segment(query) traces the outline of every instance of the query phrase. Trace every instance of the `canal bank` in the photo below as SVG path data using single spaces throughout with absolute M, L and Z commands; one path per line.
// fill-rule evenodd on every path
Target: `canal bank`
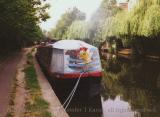
M 6 108 L 7 115 L 1 115 L 4 113 L 1 113 L 0 117 L 38 117 L 68 117 L 67 113 L 64 111 L 57 97 L 52 89 L 50 85 L 41 71 L 41 70 L 34 57 L 34 48 L 28 48 L 23 52 L 22 57 L 19 61 L 16 71 L 16 75 L 12 82 L 11 89 L 12 90 L 9 94 L 8 99 L 9 106 L 7 110 Z
M 69 117 L 68 115 L 64 109 L 58 98 L 52 88 L 43 72 L 42 72 L 40 67 L 36 59 L 35 58 L 34 56 L 33 62 L 38 76 L 38 78 L 37 76 L 42 92 L 43 97 L 48 103 L 49 101 L 50 106 L 49 104 L 49 109 L 52 114 L 53 117 Z

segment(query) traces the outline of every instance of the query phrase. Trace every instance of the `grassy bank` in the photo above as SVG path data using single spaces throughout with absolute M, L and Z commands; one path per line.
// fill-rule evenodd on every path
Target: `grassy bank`
M 52 117 L 50 112 L 48 111 L 49 109 L 49 103 L 44 100 L 42 95 L 41 88 L 38 81 L 37 76 L 37 75 L 33 62 L 33 58 L 32 54 L 34 50 L 33 49 L 31 50 L 28 49 L 24 56 L 22 60 L 19 64 L 18 66 L 16 75 L 12 83 L 12 90 L 10 93 L 10 97 L 9 108 L 8 108 L 6 117 L 18 117 L 16 116 L 25 117 Z
M 41 89 L 38 82 L 37 77 L 36 71 L 34 66 L 33 63 L 33 58 L 31 53 L 27 54 L 27 65 L 24 71 L 25 72 L 26 80 L 26 89 L 28 92 L 29 97 L 28 98 L 26 102 L 25 107 L 26 110 L 24 116 L 27 117 L 51 117 L 51 113 L 48 111 L 49 105 L 49 103 L 45 101 L 42 97 Z

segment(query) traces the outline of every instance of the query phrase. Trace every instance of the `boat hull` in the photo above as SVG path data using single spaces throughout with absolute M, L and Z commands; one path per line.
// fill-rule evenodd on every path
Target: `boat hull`
M 95 96 L 96 95 L 100 94 L 101 84 L 100 86 L 101 82 L 101 78 L 99 77 L 88 77 L 84 78 L 81 78 L 78 85 L 74 95 L 74 99 L 78 99 L 85 100 L 89 99 Z M 53 89 L 60 100 L 62 102 L 66 101 L 65 100 L 71 92 L 75 86 L 76 82 L 77 84 L 78 78 L 67 79 L 63 79 L 54 77 L 48 77 L 48 79 Z
M 78 80 L 80 74 L 76 75 L 75 74 L 70 77 L 71 75 L 65 74 L 62 75 L 58 74 L 51 73 L 49 69 L 48 69 L 37 59 L 40 65 L 42 70 L 46 76 L 54 91 L 61 102 L 63 103 L 73 89 L 75 85 Z M 88 100 L 96 95 L 100 94 L 101 86 L 101 72 L 95 72 L 92 74 L 91 72 L 90 74 L 86 73 L 81 77 L 76 91 L 74 97 L 74 99 Z M 73 77 L 74 76 L 76 77 Z

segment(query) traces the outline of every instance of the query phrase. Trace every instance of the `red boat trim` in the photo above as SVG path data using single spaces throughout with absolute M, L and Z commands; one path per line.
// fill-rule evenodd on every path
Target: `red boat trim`
M 69 79 L 78 78 L 81 74 L 82 73 L 66 73 L 64 74 L 52 73 L 52 76 L 57 78 L 64 79 Z M 81 78 L 94 77 L 99 77 L 99 79 L 102 75 L 102 73 L 97 71 L 95 72 L 87 72 L 83 74 L 82 75 Z

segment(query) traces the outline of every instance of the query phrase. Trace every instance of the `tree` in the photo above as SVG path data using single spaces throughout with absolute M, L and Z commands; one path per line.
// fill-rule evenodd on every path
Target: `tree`
M 105 32 L 104 29 L 105 28 L 109 27 L 112 25 L 110 25 L 112 21 L 111 19 L 120 11 L 122 10 L 120 8 L 116 6 L 116 0 L 103 0 L 100 6 L 97 10 L 93 15 L 90 22 L 90 30 L 91 34 L 90 38 L 92 38 L 96 44 L 97 42 L 99 43 L 104 40 L 106 39 L 104 32 Z M 104 26 L 105 23 L 105 27 Z
M 147 11 L 146 16 L 145 14 L 144 20 L 142 26 L 143 26 L 142 28 L 142 32 L 141 34 L 148 37 L 156 37 L 160 36 L 160 5 L 152 5 Z
M 73 9 L 69 10 L 61 16 L 61 18 L 58 22 L 56 26 L 51 32 L 52 33 L 54 37 L 52 38 L 55 38 L 62 39 L 66 37 L 65 34 L 68 29 L 72 23 L 76 20 L 84 20 L 85 18 L 85 14 L 79 10 L 75 7 Z
M 68 29 L 66 33 L 66 38 L 71 39 L 79 39 L 83 40 L 89 38 L 89 37 L 88 23 L 87 22 L 78 20 L 79 21 L 74 21 Z
M 159 46 L 160 42 L 159 38 L 160 34 L 160 0 L 139 0 L 139 1 L 133 9 L 127 13 L 125 11 L 121 11 L 111 18 L 106 18 L 105 24 L 102 31 L 102 37 L 104 38 L 110 36 L 120 37 L 124 43 L 128 45 L 133 48 L 133 53 L 141 55 L 150 54 L 159 55 L 159 51 L 158 51 L 160 48 Z
M 42 5 L 42 4 L 41 0 L 13 0 L 15 1 L 9 0 L 3 0 L 1 1 L 0 2 L 0 26 L 1 24 L 0 33 L 0 48 L 4 50 L 7 49 L 12 50 L 23 47 L 25 45 L 29 43 L 33 43 L 36 40 L 42 37 L 42 32 L 38 24 L 42 21 L 45 21 L 50 16 L 44 11 L 50 6 L 48 5 Z
M 109 36 L 111 35 L 123 37 L 126 36 L 133 38 L 131 37 L 139 36 L 154 37 L 159 35 L 160 33 L 160 22 L 159 24 L 160 16 L 160 0 L 139 0 L 139 1 L 136 6 L 131 10 L 132 11 L 127 13 L 124 11 L 122 11 L 118 12 L 110 21 L 107 17 L 105 21 L 106 22 L 103 28 L 105 36 Z M 109 20 L 110 22 L 107 21 Z
M 133 9 L 129 14 L 128 20 L 130 25 L 130 33 L 132 37 L 136 36 L 140 36 L 153 37 L 158 36 L 160 33 L 159 31 L 160 27 L 159 23 L 160 17 L 159 11 L 160 5 L 160 0 L 140 0 L 135 8 L 133 8 Z M 128 32 L 127 35 L 129 35 Z

